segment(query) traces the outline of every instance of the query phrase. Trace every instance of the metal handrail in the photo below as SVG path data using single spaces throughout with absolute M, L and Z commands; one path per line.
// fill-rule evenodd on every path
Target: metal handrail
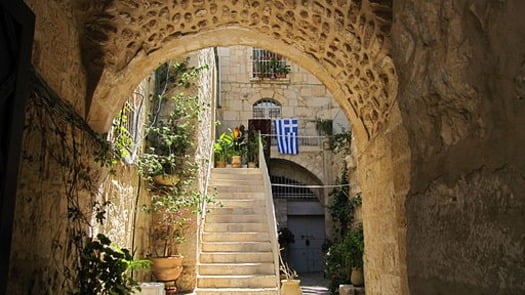
M 197 219 L 197 239 L 196 244 L 197 242 L 196 251 L 196 274 L 197 272 L 196 280 L 197 280 L 199 273 L 200 256 L 202 247 L 202 237 L 207 208 L 207 202 L 203 200 L 200 206 L 200 215 Z M 208 193 L 209 184 L 211 176 L 211 170 L 213 166 L 213 160 L 211 161 L 207 161 L 206 174 L 204 178 L 204 186 L 203 184 L 204 192 L 205 197 Z M 213 149 L 209 149 L 208 154 L 209 154 L 208 159 L 213 159 Z M 197 281 L 195 281 L 195 288 L 197 288 Z
M 272 194 L 271 182 L 263 150 L 261 136 L 259 136 L 259 167 L 263 175 L 264 188 L 266 193 L 267 213 L 268 224 L 270 233 L 270 240 L 272 248 L 274 259 L 274 263 L 276 279 L 277 292 L 279 293 L 280 280 L 279 263 L 279 246 L 277 236 L 277 225 L 274 206 Z
M 299 146 L 305 146 L 322 147 L 324 141 L 326 140 L 327 136 L 303 136 L 299 135 L 295 137 L 299 140 L 298 141 Z M 270 137 L 271 142 L 271 146 L 277 146 L 277 137 L 280 135 L 275 134 L 262 134 L 263 137 Z

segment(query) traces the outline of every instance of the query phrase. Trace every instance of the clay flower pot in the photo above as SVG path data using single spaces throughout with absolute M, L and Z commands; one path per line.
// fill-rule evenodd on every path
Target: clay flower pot
M 231 164 L 232 168 L 240 168 L 242 164 L 241 161 L 241 156 L 232 156 Z
M 157 281 L 165 282 L 174 281 L 179 277 L 182 272 L 183 268 L 182 264 L 184 256 L 179 255 L 163 257 L 149 258 L 153 261 L 152 267 L 152 271 L 154 276 Z
M 294 280 L 281 280 L 281 285 L 280 294 L 285 295 L 301 295 L 302 293 L 300 286 L 300 280 L 296 280 L 292 279 Z

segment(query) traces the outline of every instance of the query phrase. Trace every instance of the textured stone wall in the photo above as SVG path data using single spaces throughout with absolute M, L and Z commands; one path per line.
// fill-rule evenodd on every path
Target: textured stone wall
M 63 294 L 65 290 L 73 290 L 77 283 L 75 279 L 77 252 L 73 237 L 82 232 L 89 234 L 91 230 L 88 225 L 92 210 L 91 204 L 96 198 L 98 186 L 107 174 L 107 169 L 102 169 L 100 164 L 95 161 L 96 154 L 101 154 L 101 141 L 75 113 L 72 107 L 62 103 L 57 96 L 50 94 L 42 84 L 34 84 L 26 112 L 26 126 L 23 137 L 22 156 L 14 224 L 8 287 L 7 294 Z
M 242 46 L 232 46 L 226 48 L 222 47 L 218 48 L 220 67 L 220 83 L 221 107 L 218 111 L 218 119 L 224 122 L 222 129 L 235 127 L 241 123 L 247 125 L 248 119 L 253 119 L 253 105 L 261 99 L 272 99 L 281 105 L 281 118 L 295 118 L 299 120 L 299 127 L 301 131 L 301 136 L 317 136 L 314 119 L 334 119 L 341 110 L 328 90 L 317 78 L 294 63 L 287 60 L 287 64 L 291 66 L 291 70 L 286 79 L 278 80 L 263 80 L 251 79 L 252 65 L 252 47 Z
M 522 147 L 525 142 L 525 106 L 523 92 L 525 33 L 525 2 L 519 0 L 505 1 L 418 1 L 404 0 L 395 2 L 396 21 L 393 26 L 394 56 L 400 76 L 399 102 L 409 134 L 411 150 L 411 186 L 406 205 L 408 274 L 411 294 L 525 294 L 525 238 L 525 160 Z
M 72 1 L 49 1 L 27 0 L 26 3 L 36 16 L 35 33 L 33 44 L 32 61 L 33 65 L 45 78 L 50 87 L 63 99 L 69 102 L 79 114 L 84 115 L 86 111 L 86 101 L 87 77 L 84 68 L 80 42 L 81 35 L 84 29 L 78 25 L 79 19 L 79 11 Z M 109 115 L 112 120 L 112 115 L 118 111 L 118 105 Z M 122 96 L 121 104 L 125 100 L 126 96 Z M 140 82 L 136 82 L 132 89 Z

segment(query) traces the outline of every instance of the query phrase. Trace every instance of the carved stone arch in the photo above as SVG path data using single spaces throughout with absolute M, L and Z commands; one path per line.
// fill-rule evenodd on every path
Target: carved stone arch
M 269 161 L 282 162 L 286 162 L 296 166 L 308 173 L 315 177 L 317 184 L 328 184 L 324 178 L 322 169 L 319 169 L 318 164 L 317 166 L 301 157 L 296 157 L 289 155 L 280 155 L 277 157 L 272 157 Z
M 385 126 L 397 92 L 397 80 L 394 66 L 390 56 L 389 33 L 391 22 L 391 1 L 341 1 L 207 1 L 200 0 L 173 2 L 122 0 L 103 5 L 94 3 L 86 5 L 83 44 L 89 83 L 88 98 L 88 119 L 94 129 L 105 132 L 109 127 L 111 118 L 120 104 L 113 103 L 108 109 L 107 99 L 122 102 L 133 86 L 122 86 L 126 84 L 135 85 L 161 61 L 198 49 L 215 46 L 244 45 L 266 49 L 281 54 L 312 73 L 327 86 L 352 122 L 356 132 L 366 141 L 375 135 Z

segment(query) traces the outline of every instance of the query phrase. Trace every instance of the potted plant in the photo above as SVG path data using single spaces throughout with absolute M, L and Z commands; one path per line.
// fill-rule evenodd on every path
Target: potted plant
M 163 185 L 174 185 L 181 179 L 192 174 L 195 167 L 190 159 L 194 146 L 195 127 L 201 108 L 198 101 L 198 97 L 187 95 L 182 91 L 175 95 L 168 98 L 166 89 L 176 89 L 180 87 L 188 87 L 189 79 L 195 75 L 200 69 L 189 70 L 184 63 L 175 65 L 172 73 L 163 75 L 169 77 L 163 86 L 156 87 L 164 90 L 156 89 L 152 104 L 152 112 L 149 118 L 150 124 L 146 128 L 146 144 L 145 149 L 139 159 L 138 164 L 139 173 L 149 180 L 154 180 Z M 169 113 L 162 115 L 162 110 L 170 109 Z M 156 71 L 160 71 L 165 67 L 161 67 Z M 173 79 L 176 83 L 169 84 Z M 160 78 L 164 76 L 159 74 Z
M 286 262 L 287 260 L 288 253 L 290 244 L 295 243 L 295 237 L 293 233 L 286 227 L 280 227 L 277 232 L 278 234 L 278 242 L 280 250 L 281 255 L 283 262 Z
M 287 295 L 300 295 L 302 294 L 300 286 L 300 280 L 297 279 L 298 275 L 296 271 L 291 268 L 283 259 L 281 253 L 279 253 L 280 269 L 281 274 L 282 278 L 281 279 L 281 283 L 280 294 Z
M 345 237 L 343 243 L 347 249 L 348 256 L 352 271 L 350 276 L 351 282 L 354 286 L 359 286 L 363 285 L 364 281 L 363 276 L 363 264 L 364 242 L 364 237 L 362 224 L 358 224 L 357 226 L 352 227 Z
M 275 70 L 277 79 L 278 78 L 286 78 L 286 75 L 291 71 L 290 66 L 291 65 L 286 65 L 284 61 L 280 61 L 280 62 L 276 68 Z
M 152 262 L 148 260 L 135 260 L 128 249 L 121 248 L 113 244 L 109 238 L 103 234 L 98 234 L 96 238 L 90 238 L 83 249 L 80 258 L 79 280 L 80 282 L 78 291 L 74 293 L 75 295 L 96 294 L 131 294 L 140 290 L 139 284 L 133 279 L 128 270 L 148 268 Z
M 247 140 L 245 132 L 245 128 L 243 124 L 238 127 L 236 126 L 232 132 L 233 140 L 233 149 L 231 161 L 231 166 L 234 168 L 240 168 L 244 162 L 246 162 L 245 158 L 246 154 L 247 146 Z
M 200 69 L 189 69 L 184 62 L 171 67 L 163 66 L 156 71 L 156 81 L 155 94 L 152 103 L 152 111 L 149 117 L 149 125 L 146 129 L 146 147 L 138 162 L 139 173 L 148 181 L 148 189 L 150 196 L 150 201 L 142 206 L 146 212 L 151 214 L 152 225 L 150 229 L 150 251 L 148 258 L 153 261 L 152 272 L 156 280 L 166 282 L 173 282 L 181 275 L 183 257 L 178 251 L 178 245 L 184 241 L 184 231 L 196 217 L 201 203 L 208 199 L 196 191 L 193 182 L 196 176 L 198 166 L 193 160 L 195 132 L 195 128 L 199 113 L 201 109 L 197 97 L 184 94 L 180 89 L 191 86 L 190 80 L 195 77 Z M 158 177 L 174 176 L 174 180 L 161 184 Z M 168 93 L 178 92 L 168 100 Z
M 258 132 L 253 130 L 249 132 L 248 136 L 247 149 L 248 167 L 251 168 L 256 168 L 257 166 L 259 155 L 259 146 L 260 136 Z
M 143 207 L 145 211 L 152 214 L 153 225 L 150 231 L 150 242 L 151 246 L 149 258 L 153 261 L 152 269 L 154 277 L 159 281 L 173 281 L 177 279 L 182 271 L 182 262 L 184 257 L 178 251 L 177 246 L 184 241 L 184 231 L 187 225 L 191 223 L 196 218 L 201 201 L 207 199 L 200 194 L 192 190 L 192 179 L 181 181 L 174 186 L 153 191 L 150 204 Z
M 226 165 L 232 155 L 234 151 L 234 140 L 233 136 L 231 132 L 223 132 L 215 142 L 213 146 L 216 164 L 216 167 L 226 167 Z

